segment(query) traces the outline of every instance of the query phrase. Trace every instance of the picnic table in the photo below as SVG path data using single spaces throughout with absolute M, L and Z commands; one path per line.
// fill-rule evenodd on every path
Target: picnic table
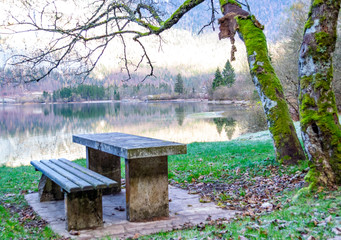
M 168 155 L 187 154 L 187 146 L 184 144 L 139 136 L 116 132 L 111 133 L 87 134 L 73 135 L 73 142 L 86 146 L 86 150 L 87 168 L 104 176 L 116 181 L 118 185 L 110 189 L 106 193 L 113 194 L 119 192 L 121 188 L 121 157 L 125 159 L 126 208 L 127 221 L 143 221 L 163 218 L 169 216 L 168 177 Z

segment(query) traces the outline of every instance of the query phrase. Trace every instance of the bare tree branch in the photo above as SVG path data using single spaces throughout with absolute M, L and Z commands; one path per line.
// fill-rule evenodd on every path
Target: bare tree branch
M 211 19 L 209 23 L 205 25 L 199 30 L 198 35 L 204 32 L 202 31 L 207 27 L 211 25 L 214 32 L 215 30 L 214 23 L 216 20 L 215 14 L 218 12 L 216 11 L 214 5 L 214 1 L 212 0 L 210 1 L 211 7 Z
M 88 6 L 93 8 L 88 15 L 83 16 L 79 19 L 75 19 L 59 11 L 56 2 L 52 1 L 42 6 L 41 10 L 35 8 L 30 2 L 24 1 L 23 6 L 29 11 L 26 17 L 11 15 L 11 23 L 1 27 L 10 33 L 49 33 L 54 39 L 42 49 L 38 47 L 33 54 L 16 54 L 9 59 L 9 66 L 20 66 L 26 68 L 31 69 L 25 77 L 25 82 L 39 81 L 61 66 L 72 63 L 76 64 L 75 73 L 87 77 L 97 64 L 112 40 L 118 38 L 123 46 L 125 70 L 129 80 L 131 77 L 127 52 L 127 45 L 125 41 L 125 37 L 129 38 L 135 41 L 141 49 L 143 53 L 136 67 L 138 69 L 145 60 L 151 70 L 143 80 L 153 75 L 154 71 L 153 65 L 145 47 L 139 39 L 143 37 L 154 35 L 158 35 L 175 25 L 181 18 L 185 14 L 193 8 L 205 1 L 203 0 L 187 0 L 180 6 L 176 10 L 168 19 L 162 20 L 160 13 L 153 1 L 143 1 L 131 0 L 127 1 L 113 0 L 95 0 Z M 209 24 L 214 28 L 215 12 L 213 4 L 213 0 L 211 0 L 212 16 Z
M 143 78 L 142 82 L 146 80 L 149 77 L 153 76 L 154 68 L 150 59 L 143 44 L 136 38 L 135 40 L 134 38 L 135 41 L 139 43 L 144 52 L 144 56 L 143 54 L 142 58 L 145 57 L 146 57 L 147 61 L 148 65 L 149 63 L 150 69 L 150 73 L 144 77 L 144 80 Z

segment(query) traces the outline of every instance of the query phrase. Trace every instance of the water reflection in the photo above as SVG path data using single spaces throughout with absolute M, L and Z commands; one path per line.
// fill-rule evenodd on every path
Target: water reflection
M 213 120 L 216 125 L 217 130 L 219 134 L 220 135 L 222 131 L 223 127 L 224 127 L 226 134 L 226 135 L 230 141 L 231 140 L 234 132 L 235 132 L 236 125 L 236 121 L 234 118 L 230 117 L 228 118 L 214 118 Z
M 91 106 L 91 104 L 82 105 L 78 104 L 70 104 L 65 106 L 64 104 L 62 105 L 54 105 L 52 106 L 53 110 L 53 114 L 56 116 L 61 116 L 65 118 L 80 119 L 96 118 L 100 117 L 104 117 L 106 114 L 106 108 L 104 105 L 96 104 L 96 106 Z M 43 109 L 45 114 L 45 110 L 48 111 L 47 109 Z
M 178 105 L 180 106 L 175 107 L 175 111 L 177 120 L 179 126 L 182 126 L 183 124 L 184 119 L 185 117 L 185 113 L 184 106 L 181 104 Z
M 186 143 L 197 141 L 224 141 L 233 139 L 244 133 L 264 130 L 266 126 L 262 110 L 234 106 L 202 103 L 170 103 L 99 103 L 39 105 L 0 105 L 0 165 L 5 164 L 9 166 L 15 166 L 23 164 L 29 164 L 30 160 L 64 157 L 72 159 L 85 156 L 85 150 L 82 146 L 72 143 L 72 135 L 81 133 L 122 132 Z

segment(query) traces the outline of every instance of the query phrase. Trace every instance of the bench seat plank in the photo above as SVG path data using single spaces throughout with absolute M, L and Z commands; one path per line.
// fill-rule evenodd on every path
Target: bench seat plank
M 73 182 L 79 186 L 81 190 L 91 190 L 95 189 L 91 184 L 76 176 L 55 164 L 49 160 L 41 160 L 41 163 L 45 164 L 48 167 L 52 169 L 57 173 L 63 176 Z
M 102 188 L 106 188 L 107 186 L 106 184 L 88 175 L 77 169 L 70 166 L 59 160 L 53 159 L 52 159 L 49 161 L 53 163 L 56 165 L 78 177 L 86 182 L 90 184 L 95 188 L 99 189 Z
M 61 158 L 58 160 L 82 172 L 104 183 L 109 187 L 113 187 L 118 184 L 117 183 L 117 182 L 99 174 L 95 172 L 81 166 L 77 164 L 66 159 Z
M 44 164 L 38 161 L 31 161 L 31 163 L 36 169 L 40 171 L 46 176 L 50 179 L 57 184 L 67 192 L 72 192 L 79 191 L 80 189 L 80 187 L 73 182 L 66 178 L 58 174 L 55 174 L 55 171 L 48 167 Z

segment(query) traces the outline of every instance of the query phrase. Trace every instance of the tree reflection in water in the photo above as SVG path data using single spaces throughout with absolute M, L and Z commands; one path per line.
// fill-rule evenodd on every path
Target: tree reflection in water
M 84 133 L 121 132 L 185 143 L 205 141 L 226 141 L 242 134 L 266 129 L 266 125 L 259 119 L 263 116 L 256 111 L 247 108 L 228 105 L 211 104 L 203 102 L 192 103 L 166 102 L 142 103 L 85 103 L 63 104 L 9 105 L 0 105 L 0 165 L 16 166 L 22 164 L 29 164 L 30 160 L 34 160 L 63 157 L 73 159 L 80 157 L 84 157 L 85 151 L 80 145 L 72 143 L 72 135 Z M 222 114 L 221 118 L 212 119 L 205 114 L 210 112 L 212 116 Z M 223 128 L 226 134 L 220 134 Z
M 177 121 L 179 126 L 182 126 L 184 121 L 185 115 L 185 113 L 184 106 L 180 104 L 176 107 L 175 106 L 175 110 Z
M 225 132 L 229 140 L 231 140 L 234 132 L 235 132 L 236 124 L 236 120 L 231 117 L 227 118 L 214 118 L 213 121 L 215 123 L 217 130 L 217 131 L 219 134 L 220 135 L 222 131 L 223 127 L 224 127 Z

